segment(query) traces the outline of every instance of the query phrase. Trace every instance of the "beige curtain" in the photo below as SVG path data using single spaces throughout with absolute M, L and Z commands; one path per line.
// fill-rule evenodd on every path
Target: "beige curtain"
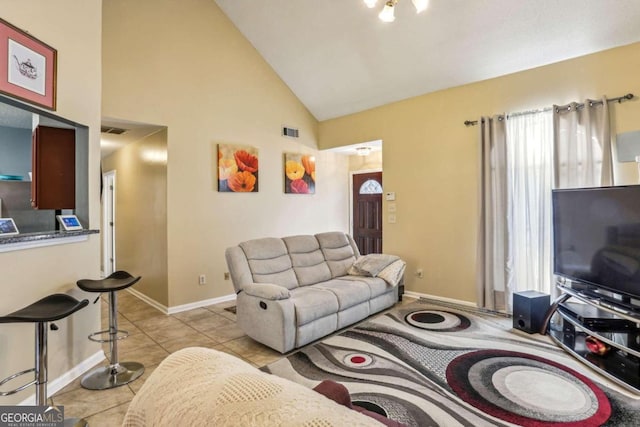
M 588 100 L 583 104 L 574 103 L 563 106 L 554 106 L 551 118 L 548 113 L 509 118 L 511 122 L 507 127 L 503 116 L 483 117 L 480 121 L 481 160 L 480 169 L 479 209 L 480 213 L 478 244 L 477 303 L 480 308 L 511 311 L 510 300 L 513 292 L 530 289 L 556 294 L 556 286 L 550 286 L 552 279 L 550 247 L 551 234 L 550 201 L 551 188 L 571 188 L 612 185 L 612 160 L 609 116 L 607 98 L 598 101 Z
M 494 310 L 504 309 L 504 292 L 506 284 L 507 244 L 507 206 L 506 141 L 504 116 L 482 117 L 479 122 L 481 146 L 480 167 L 479 209 L 480 213 L 477 258 L 477 303 L 479 307 Z
M 573 188 L 607 186 L 613 185 L 613 170 L 609 111 L 607 98 L 603 97 L 600 101 L 587 100 L 582 104 L 573 103 L 562 106 L 553 105 L 554 135 L 554 180 L 555 188 Z M 556 298 L 560 294 L 555 286 L 551 286 L 551 298 Z
M 607 98 L 603 97 L 600 101 L 587 100 L 582 104 L 573 103 L 562 106 L 553 106 L 554 134 L 554 145 L 555 149 L 554 162 L 555 188 L 575 188 L 613 185 L 613 173 L 609 112 Z

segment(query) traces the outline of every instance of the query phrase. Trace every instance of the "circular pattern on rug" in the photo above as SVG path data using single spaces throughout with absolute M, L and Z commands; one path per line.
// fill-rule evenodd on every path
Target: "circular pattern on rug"
M 420 408 L 414 403 L 404 399 L 394 394 L 393 389 L 389 389 L 390 394 L 382 393 L 352 393 L 352 404 L 376 413 L 391 420 L 394 420 L 408 426 L 433 426 L 444 425 L 439 422 L 438 418 L 432 418 L 431 415 L 424 411 L 425 408 Z
M 367 410 L 378 414 L 386 418 L 389 418 L 389 415 L 385 409 L 379 405 L 373 402 L 368 401 L 354 400 L 356 401 L 352 401 L 352 404 L 363 408 Z
M 363 368 L 371 365 L 374 361 L 372 357 L 366 354 L 362 353 L 349 353 L 343 357 L 343 363 L 347 366 L 357 368 Z
M 497 350 L 479 350 L 459 356 L 448 365 L 446 371 L 447 382 L 456 394 L 467 403 L 493 416 L 512 423 L 524 426 L 576 426 L 585 427 L 602 425 L 611 415 L 611 406 L 607 397 L 598 386 L 585 376 L 563 365 L 537 356 L 516 352 Z
M 471 324 L 469 319 L 457 313 L 440 310 L 420 310 L 409 313 L 405 317 L 405 321 L 409 324 L 415 327 L 436 332 L 453 332 L 467 329 Z

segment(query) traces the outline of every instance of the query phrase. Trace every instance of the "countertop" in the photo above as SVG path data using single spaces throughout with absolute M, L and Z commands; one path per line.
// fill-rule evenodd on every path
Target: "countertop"
M 86 229 L 88 230 L 66 231 L 54 231 L 40 232 L 16 234 L 16 235 L 0 236 L 0 245 L 20 244 L 39 243 L 47 242 L 53 244 L 57 243 L 55 240 L 85 236 L 99 233 L 100 231 L 96 229 Z

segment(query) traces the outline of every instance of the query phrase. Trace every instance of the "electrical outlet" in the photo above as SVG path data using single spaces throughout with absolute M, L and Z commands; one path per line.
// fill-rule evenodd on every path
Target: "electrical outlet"
M 203 274 L 202 273 L 199 277 L 199 285 L 205 285 L 206 283 L 206 276 Z
M 229 272 L 225 272 L 224 275 L 224 280 L 230 280 L 230 274 Z
M 424 276 L 423 270 L 421 269 L 417 269 L 416 272 L 416 277 L 422 279 Z

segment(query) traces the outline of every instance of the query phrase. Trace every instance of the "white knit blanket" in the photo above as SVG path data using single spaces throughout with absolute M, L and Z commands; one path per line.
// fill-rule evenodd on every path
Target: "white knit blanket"
M 397 286 L 401 281 L 403 277 L 406 266 L 405 262 L 399 259 L 383 269 L 377 276 L 378 277 L 384 280 L 392 286 Z
M 176 426 L 213 426 L 220 427 L 231 426 L 238 427 L 302 426 L 306 427 L 381 426 L 377 421 L 339 404 L 304 386 L 276 376 L 265 373 L 243 361 L 226 353 L 204 348 L 187 348 L 171 354 L 154 371 L 131 402 L 123 423 L 123 427 Z
M 406 265 L 398 256 L 385 254 L 368 254 L 357 259 L 348 271 L 349 274 L 362 276 L 377 277 L 381 278 L 392 286 L 397 286 L 402 279 Z

